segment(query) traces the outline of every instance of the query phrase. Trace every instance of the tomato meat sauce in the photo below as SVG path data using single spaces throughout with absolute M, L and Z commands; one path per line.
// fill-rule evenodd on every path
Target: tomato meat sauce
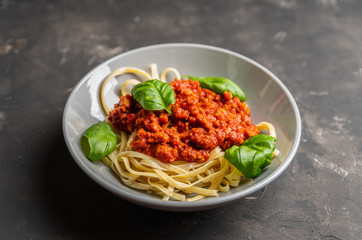
M 177 160 L 192 162 L 203 162 L 209 159 L 209 154 L 215 147 L 220 146 L 224 151 L 234 145 L 241 145 L 244 140 L 260 133 L 255 125 L 253 125 L 248 106 L 237 97 L 232 97 L 231 92 L 224 92 L 222 96 L 207 89 L 201 88 L 199 82 L 191 80 L 176 80 L 170 84 L 176 95 L 176 102 L 170 106 L 173 114 L 171 117 L 165 110 L 157 111 L 151 111 L 143 109 L 139 103 L 131 96 L 128 94 L 120 99 L 108 116 L 108 120 L 112 127 L 120 131 L 131 133 L 136 130 L 136 135 L 131 143 L 132 148 L 137 151 L 156 158 L 162 161 L 171 163 Z

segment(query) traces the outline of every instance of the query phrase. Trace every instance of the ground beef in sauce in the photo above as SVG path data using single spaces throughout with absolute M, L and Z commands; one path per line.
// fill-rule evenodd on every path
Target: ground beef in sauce
M 207 89 L 201 88 L 199 82 L 191 80 L 176 80 L 170 84 L 176 95 L 176 103 L 170 106 L 174 116 L 170 116 L 166 111 L 149 111 L 142 108 L 139 103 L 129 95 L 120 98 L 119 103 L 115 104 L 114 110 L 110 112 L 108 119 L 113 128 L 130 133 L 137 129 L 137 134 L 131 144 L 135 150 L 154 157 L 164 162 L 173 162 L 176 160 L 181 160 L 189 162 L 203 162 L 208 160 L 210 151 L 219 146 L 224 150 L 234 145 L 238 145 L 242 144 L 244 140 L 259 133 L 258 129 L 252 123 L 249 109 L 245 103 L 240 101 L 238 97 L 233 98 L 230 92 L 225 92 L 221 96 Z

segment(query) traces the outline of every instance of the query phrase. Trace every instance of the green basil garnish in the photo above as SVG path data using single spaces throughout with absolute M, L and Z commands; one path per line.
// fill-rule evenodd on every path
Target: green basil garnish
M 272 154 L 275 149 L 276 138 L 264 134 L 260 134 L 252 137 L 244 141 L 240 147 L 235 145 L 225 151 L 225 158 L 231 163 L 240 171 L 241 171 L 246 178 L 253 178 L 259 175 L 263 169 L 271 163 Z
M 93 125 L 86 130 L 83 135 L 81 139 L 81 145 L 84 152 L 87 158 L 92 161 L 96 161 L 109 154 L 115 149 L 117 142 L 117 138 L 110 125 L 104 122 L 100 122 Z
M 203 77 L 187 76 L 183 76 L 183 77 L 198 81 L 199 82 L 201 87 L 204 88 L 208 89 L 216 93 L 221 95 L 226 91 L 231 92 L 232 95 L 238 97 L 243 103 L 246 99 L 246 97 L 244 93 L 239 86 L 229 79 L 220 77 Z
M 134 86 L 131 92 L 132 97 L 138 102 L 139 102 L 144 109 L 149 110 L 160 110 L 164 109 L 171 115 L 172 113 L 169 107 L 171 104 L 175 103 L 175 93 L 171 86 L 167 83 L 155 79 L 153 80 L 149 80 Z

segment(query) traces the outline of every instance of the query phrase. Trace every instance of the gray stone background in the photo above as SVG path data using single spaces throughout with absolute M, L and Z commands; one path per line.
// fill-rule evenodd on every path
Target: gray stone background
M 185 1 L 147 0 L 131 1 L 70 1 L 32 1 L 0 0 L 0 239 L 99 239 L 126 238 L 195 239 L 362 239 L 361 139 L 362 127 L 362 0 L 295 0 Z M 75 84 L 96 65 L 117 54 L 142 46 L 169 42 L 187 42 L 207 44 L 228 49 L 250 57 L 267 67 L 283 81 L 295 98 L 302 116 L 303 131 L 300 147 L 293 162 L 284 174 L 266 188 L 227 206 L 207 211 L 187 213 L 174 213 L 152 210 L 137 206 L 116 197 L 100 187 L 86 176 L 74 163 L 64 143 L 61 126 L 61 121 L 64 105 Z

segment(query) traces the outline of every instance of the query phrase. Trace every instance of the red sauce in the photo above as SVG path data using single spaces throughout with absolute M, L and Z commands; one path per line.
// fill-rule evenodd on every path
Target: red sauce
M 219 146 L 224 150 L 234 145 L 238 145 L 242 144 L 244 140 L 259 133 L 258 129 L 252 123 L 249 109 L 245 103 L 240 101 L 238 97 L 232 97 L 231 92 L 225 92 L 221 96 L 209 90 L 200 87 L 199 82 L 191 80 L 176 80 L 170 84 L 176 95 L 176 103 L 170 106 L 173 113 L 172 117 L 165 111 L 149 111 L 142 108 L 139 103 L 129 95 L 120 98 L 120 101 L 110 113 L 108 119 L 112 126 L 116 129 L 130 133 L 137 129 L 137 134 L 130 145 L 137 151 L 152 156 L 164 162 L 173 162 L 176 160 L 181 160 L 189 162 L 203 162 L 208 160 L 210 151 Z

